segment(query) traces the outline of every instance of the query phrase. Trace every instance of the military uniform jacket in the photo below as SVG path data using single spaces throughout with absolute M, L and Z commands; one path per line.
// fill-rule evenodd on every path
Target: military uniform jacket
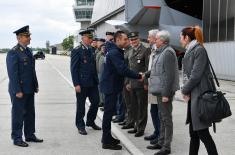
M 140 72 L 144 73 L 149 70 L 148 69 L 149 56 L 151 52 L 151 50 L 150 48 L 146 48 L 141 42 L 139 46 L 136 51 L 134 48 L 130 48 L 128 57 L 129 67 L 132 71 Z M 138 88 L 143 88 L 144 84 L 146 85 L 148 84 L 148 80 L 144 80 L 144 82 L 140 82 L 137 80 L 133 79 L 129 79 L 129 83 L 133 89 Z
M 35 60 L 32 54 L 32 53 L 28 47 L 25 48 L 19 44 L 18 44 L 8 52 L 6 60 L 9 79 L 9 93 L 11 94 L 15 94 L 21 92 L 25 94 L 32 94 L 37 91 L 38 87 L 38 83 L 35 68 Z
M 98 78 L 96 69 L 95 52 L 91 47 L 85 47 L 82 43 L 81 45 L 73 49 L 71 53 L 71 62 L 70 67 L 71 71 L 72 79 L 74 86 L 80 85 L 82 87 L 92 87 L 98 85 Z

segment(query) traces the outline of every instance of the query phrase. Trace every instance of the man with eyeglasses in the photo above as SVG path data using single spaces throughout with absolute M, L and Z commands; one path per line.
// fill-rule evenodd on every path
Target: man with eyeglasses
M 37 78 L 35 68 L 35 60 L 30 49 L 26 46 L 30 44 L 31 37 L 30 36 L 31 34 L 29 30 L 29 26 L 27 25 L 15 31 L 16 36 L 19 43 L 9 51 L 6 58 L 8 75 L 9 77 L 9 92 L 12 104 L 12 131 L 11 136 L 13 140 L 13 144 L 20 147 L 28 147 L 28 145 L 22 138 L 22 131 L 24 125 L 24 134 L 26 142 L 31 142 L 40 143 L 44 141 L 36 137 L 35 134 L 35 113 L 34 100 L 34 96 L 39 90 Z

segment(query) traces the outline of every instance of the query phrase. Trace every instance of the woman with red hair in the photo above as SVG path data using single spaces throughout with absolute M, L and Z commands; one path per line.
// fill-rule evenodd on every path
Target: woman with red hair
M 215 87 L 212 74 L 210 70 L 208 58 L 206 50 L 203 46 L 203 35 L 201 30 L 199 26 L 193 27 L 186 27 L 181 31 L 180 40 L 181 45 L 186 49 L 185 55 L 182 63 L 183 65 L 183 82 L 184 84 L 182 88 L 182 92 L 184 101 L 188 103 L 187 119 L 186 124 L 189 124 L 190 144 L 189 155 L 198 155 L 199 148 L 200 144 L 200 140 L 203 142 L 209 155 L 218 155 L 216 146 L 209 132 L 209 128 L 212 124 L 212 122 L 205 122 L 199 119 L 198 106 L 198 101 L 199 103 L 198 97 L 204 92 L 208 90 L 214 90 Z

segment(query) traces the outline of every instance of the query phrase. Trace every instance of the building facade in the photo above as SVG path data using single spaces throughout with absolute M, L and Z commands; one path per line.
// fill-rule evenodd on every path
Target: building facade
M 235 64 L 233 60 L 235 56 L 234 48 L 235 44 L 234 38 L 235 34 L 235 25 L 234 27 L 235 19 L 235 0 L 182 0 L 178 1 L 166 0 L 96 0 L 92 2 L 94 3 L 91 19 L 88 27 L 94 28 L 98 37 L 104 37 L 106 31 L 114 31 L 118 30 L 131 31 L 139 31 L 142 39 L 147 39 L 148 30 L 153 29 L 163 29 L 168 30 L 171 34 L 171 44 L 176 50 L 181 51 L 182 49 L 179 43 L 179 34 L 183 27 L 197 25 L 201 26 L 203 29 L 205 41 L 205 46 L 207 50 L 213 66 L 219 78 L 229 80 L 235 80 Z M 77 0 L 80 1 L 87 2 L 87 0 Z
M 203 29 L 205 41 L 206 42 L 205 46 L 208 52 L 211 61 L 216 73 L 219 78 L 227 80 L 235 80 L 235 61 L 233 60 L 235 57 L 235 29 L 235 1 L 233 0 L 204 0 L 203 21 Z

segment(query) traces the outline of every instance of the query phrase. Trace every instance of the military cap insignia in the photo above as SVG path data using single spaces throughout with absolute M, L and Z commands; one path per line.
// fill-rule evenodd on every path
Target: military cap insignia
M 131 32 L 128 34 L 128 38 L 134 38 L 139 36 L 139 33 L 137 32 Z

